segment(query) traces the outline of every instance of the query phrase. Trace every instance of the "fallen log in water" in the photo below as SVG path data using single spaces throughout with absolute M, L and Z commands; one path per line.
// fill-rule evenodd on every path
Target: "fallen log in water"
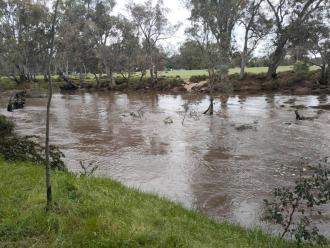
M 313 120 L 317 118 L 317 116 L 313 117 L 305 117 L 299 114 L 298 110 L 295 110 L 296 120 Z
M 68 91 L 73 90 L 77 90 L 79 88 L 73 81 L 66 77 L 62 71 L 60 69 L 59 71 L 59 75 L 61 79 L 65 82 L 65 85 L 61 86 L 60 89 L 63 90 Z
M 26 93 L 26 91 L 24 90 L 22 91 L 16 92 L 11 95 L 9 99 L 9 101 L 7 107 L 7 111 L 11 112 L 15 110 L 16 109 L 24 108 Z

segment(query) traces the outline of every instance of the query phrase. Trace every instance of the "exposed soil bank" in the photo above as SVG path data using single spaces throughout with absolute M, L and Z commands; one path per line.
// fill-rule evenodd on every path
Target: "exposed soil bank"
M 320 94 L 330 94 L 330 85 L 319 85 L 319 72 L 314 71 L 302 76 L 291 71 L 279 73 L 275 79 L 266 81 L 263 74 L 258 75 L 256 74 L 247 74 L 245 79 L 243 80 L 238 79 L 238 75 L 230 75 L 227 83 L 216 83 L 214 87 L 214 92 L 220 92 L 224 93 L 228 92 L 245 93 L 272 93 L 293 94 L 297 95 Z M 203 92 L 208 93 L 209 91 L 208 82 L 205 80 L 200 82 L 189 83 L 186 87 L 187 90 L 193 92 Z

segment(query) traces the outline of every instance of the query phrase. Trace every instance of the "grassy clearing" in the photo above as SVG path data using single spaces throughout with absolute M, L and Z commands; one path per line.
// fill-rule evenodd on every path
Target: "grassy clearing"
M 16 163 L 8 163 L 0 159 L 0 247 L 157 247 L 296 247 L 293 243 L 285 242 L 263 234 L 256 230 L 249 230 L 227 223 L 218 223 L 200 214 L 183 208 L 179 205 L 153 195 L 143 193 L 125 187 L 120 184 L 109 179 L 77 177 L 69 173 L 59 172 L 53 172 L 53 182 L 54 198 L 56 202 L 54 209 L 50 213 L 45 213 L 44 173 L 42 168 L 30 164 Z
M 172 70 L 174 71 L 162 72 L 161 71 L 160 75 L 173 76 L 171 77 L 179 76 L 184 79 L 188 79 L 192 76 L 204 75 L 208 75 L 207 70 Z M 254 67 L 252 68 L 246 68 L 246 72 L 255 74 L 266 73 L 268 69 L 267 67 Z M 293 66 L 281 66 L 278 68 L 278 72 L 280 72 L 289 71 L 293 69 Z M 229 70 L 229 74 L 241 73 L 240 72 L 240 68 L 236 67 L 238 68 L 232 68 Z
M 183 79 L 188 79 L 192 76 L 204 75 L 208 75 L 207 70 L 175 70 L 171 71 L 165 72 L 160 72 L 160 75 L 166 75 L 164 76 L 174 77 L 179 76 Z M 246 72 L 249 73 L 255 74 L 266 73 L 268 69 L 268 67 L 253 67 L 249 68 L 246 68 Z M 293 66 L 279 66 L 277 72 L 282 72 L 291 71 L 293 70 Z M 236 67 L 237 68 L 232 68 L 228 71 L 231 76 L 233 74 L 240 73 L 240 68 Z M 316 66 L 311 66 L 310 68 L 311 72 L 320 68 Z

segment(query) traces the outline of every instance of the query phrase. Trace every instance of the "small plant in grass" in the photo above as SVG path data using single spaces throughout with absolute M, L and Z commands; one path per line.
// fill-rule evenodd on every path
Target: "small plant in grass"
M 298 61 L 294 64 L 293 68 L 294 72 L 298 75 L 300 76 L 304 76 L 308 75 L 309 71 L 309 66 L 306 62 L 302 61 Z
M 33 162 L 37 164 L 43 165 L 45 162 L 44 152 L 44 148 L 35 140 L 37 138 L 34 136 L 25 136 L 11 135 L 0 140 L 0 153 L 5 160 L 12 161 L 28 161 Z M 63 160 L 64 154 L 60 151 L 58 147 L 51 145 L 49 150 L 50 154 L 50 167 L 53 169 L 57 169 L 63 171 L 67 170 Z
M 209 77 L 206 75 L 193 75 L 195 76 L 191 76 L 189 80 L 190 82 L 195 83 L 199 83 L 199 82 L 208 80 Z
M 90 162 L 87 164 L 83 161 L 78 162 L 80 163 L 80 167 L 82 168 L 82 172 L 80 172 L 80 176 L 92 176 L 96 170 L 97 170 L 99 166 L 94 164 L 96 163 L 94 162 Z
M 182 121 L 182 125 L 184 125 L 184 122 L 186 118 L 187 113 L 189 110 L 189 103 L 187 102 L 183 104 L 184 112 L 184 116 Z
M 323 243 L 326 241 L 325 237 L 320 234 L 318 228 L 313 223 L 313 216 L 322 215 L 322 207 L 330 202 L 330 171 L 322 161 L 320 164 L 316 167 L 309 167 L 309 169 L 301 170 L 299 178 L 293 187 L 283 187 L 275 189 L 271 200 L 265 199 L 264 201 L 266 208 L 266 219 L 282 226 L 283 230 L 281 237 L 282 238 L 289 236 L 294 237 L 299 244 L 300 244 L 304 241 L 316 243 Z
M 13 131 L 14 127 L 14 123 L 10 120 L 8 120 L 5 116 L 1 115 L 0 116 L 0 136 L 4 136 L 11 135 Z

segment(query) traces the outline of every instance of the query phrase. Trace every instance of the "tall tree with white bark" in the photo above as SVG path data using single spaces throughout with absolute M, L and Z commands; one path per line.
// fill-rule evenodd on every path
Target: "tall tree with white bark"
M 174 31 L 175 27 L 171 25 L 166 17 L 167 10 L 164 6 L 162 0 L 158 0 L 155 6 L 153 6 L 153 2 L 149 0 L 142 4 L 138 4 L 132 3 L 127 6 L 129 10 L 134 23 L 136 24 L 142 37 L 142 41 L 143 47 L 145 51 L 145 59 L 148 65 L 153 87 L 157 81 L 157 61 L 159 41 L 163 40 L 168 39 L 170 34 Z
M 55 27 L 57 19 L 58 7 L 60 0 L 57 0 L 54 7 L 54 11 L 52 21 L 50 33 L 50 41 L 49 54 L 47 63 L 48 87 L 48 98 L 47 102 L 46 121 L 46 126 L 45 149 L 45 175 L 46 183 L 47 205 L 47 209 L 51 208 L 52 200 L 52 188 L 51 184 L 50 151 L 49 141 L 50 129 L 50 110 L 53 90 L 52 89 L 51 67 L 54 50 L 55 36 Z
M 259 43 L 269 32 L 270 28 L 270 21 L 266 17 L 265 13 L 262 10 L 262 5 L 266 0 L 249 0 L 243 12 L 242 19 L 241 17 L 240 23 L 244 30 L 244 38 L 243 49 L 241 53 L 240 74 L 240 79 L 244 79 L 245 73 L 245 69 L 249 59 Z

